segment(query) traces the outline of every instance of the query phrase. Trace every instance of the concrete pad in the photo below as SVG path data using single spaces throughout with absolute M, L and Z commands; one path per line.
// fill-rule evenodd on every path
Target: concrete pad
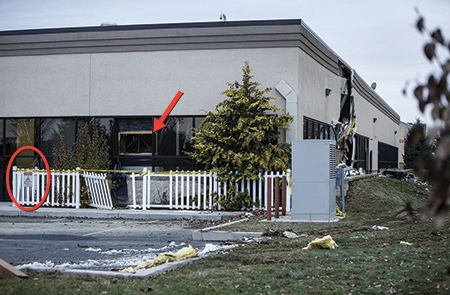
M 242 212 L 196 211 L 192 210 L 145 210 L 123 209 L 106 210 L 90 208 L 77 209 L 73 208 L 54 208 L 42 207 L 32 211 L 25 211 L 18 208 L 11 202 L 0 202 L 0 216 L 40 217 L 67 218 L 81 218 L 104 219 L 126 219 L 145 220 L 149 219 L 162 220 L 174 220 L 191 219 L 215 221 L 231 219 L 242 214 Z
M 273 218 L 270 221 L 266 219 L 261 220 L 260 222 L 276 222 L 295 223 L 327 223 L 336 222 L 344 218 L 338 217 L 336 217 L 332 219 L 326 219 L 322 220 L 318 219 L 314 220 L 293 220 L 291 216 L 289 215 L 287 216 L 281 216 L 278 218 L 271 217 Z

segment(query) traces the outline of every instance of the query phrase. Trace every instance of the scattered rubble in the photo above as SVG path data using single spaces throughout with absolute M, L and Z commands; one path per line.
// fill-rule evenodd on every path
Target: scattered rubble
M 371 229 L 374 230 L 389 230 L 389 228 L 387 227 L 374 225 Z
M 332 238 L 330 235 L 328 235 L 324 237 L 319 239 L 319 238 L 314 239 L 313 241 L 309 243 L 307 247 L 303 248 L 303 250 L 324 249 L 334 249 L 338 247 L 336 243 Z
M 152 261 L 148 260 L 134 268 L 133 267 L 125 268 L 119 272 L 127 272 L 134 273 L 140 270 L 140 269 L 144 269 L 156 266 L 162 264 L 186 259 L 190 258 L 199 257 L 198 249 L 195 249 L 190 245 L 181 249 L 175 253 L 171 252 L 165 252 L 160 254 Z
M 420 178 L 411 173 L 409 173 L 405 171 L 393 169 L 387 169 L 383 171 L 382 175 L 387 177 L 394 178 L 399 180 L 411 182 L 419 185 L 428 186 L 428 184 L 420 179 Z

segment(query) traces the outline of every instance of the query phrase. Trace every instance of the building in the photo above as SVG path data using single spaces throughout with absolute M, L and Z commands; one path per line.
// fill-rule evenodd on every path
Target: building
M 0 200 L 8 200 L 5 190 L 5 171 L 12 154 L 21 146 L 31 145 L 40 149 L 51 163 L 53 147 L 58 145 L 60 131 L 64 129 L 66 145 L 70 145 L 75 141 L 77 126 L 93 117 L 98 118 L 108 131 L 111 141 L 111 157 L 114 164 L 125 168 L 150 166 L 153 170 L 192 169 L 197 165 L 182 152 L 189 149 L 192 127 L 198 127 L 204 116 L 203 110 L 212 110 L 218 102 L 225 98 L 219 94 L 228 87 L 226 83 L 241 79 L 244 61 L 248 61 L 253 70 L 254 79 L 264 87 L 274 87 L 269 95 L 281 98 L 274 103 L 295 117 L 289 131 L 282 135 L 282 140 L 333 138 L 331 122 L 349 122 L 356 134 L 347 139 L 348 163 L 370 171 L 398 165 L 399 115 L 343 60 L 314 33 L 301 19 L 287 20 L 210 22 L 146 25 L 129 25 L 10 31 L 0 32 L 0 143 Z M 153 117 L 159 118 L 178 90 L 185 92 L 168 119 L 168 128 L 152 133 Z M 23 161 L 28 155 L 22 154 L 15 161 Z

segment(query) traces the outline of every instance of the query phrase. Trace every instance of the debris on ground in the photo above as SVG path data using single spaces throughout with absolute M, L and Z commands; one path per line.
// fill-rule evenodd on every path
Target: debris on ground
M 297 238 L 300 237 L 296 234 L 292 232 L 288 231 L 284 231 L 283 234 L 284 237 L 289 238 Z
M 359 238 L 367 240 L 368 238 L 369 237 L 361 236 L 362 237 L 356 236 L 350 237 L 352 239 L 361 239 Z
M 347 214 L 342 212 L 338 205 L 336 203 L 336 210 L 335 208 L 336 214 L 335 212 L 336 216 L 346 217 Z
M 387 169 L 385 170 L 384 170 L 382 174 L 385 176 L 393 178 L 400 180 L 407 180 L 415 177 L 414 176 L 414 175 L 410 173 L 401 170 Z
M 195 249 L 190 245 L 181 249 L 175 253 L 171 252 L 165 252 L 160 254 L 152 261 L 147 260 L 139 265 L 136 268 L 130 267 L 119 271 L 121 272 L 134 273 L 139 270 L 153 267 L 162 264 L 182 260 L 189 258 L 199 257 L 198 249 Z
M 328 235 L 322 238 L 317 238 L 310 242 L 307 247 L 303 248 L 303 250 L 306 250 L 311 249 L 309 250 L 318 249 L 334 249 L 338 247 L 336 243 L 332 238 L 330 235 Z
M 387 227 L 374 225 L 371 229 L 374 230 L 389 230 L 389 228 Z
M 412 246 L 412 243 L 411 243 L 404 241 L 402 241 L 398 242 L 402 245 Z
M 265 217 L 266 213 L 264 210 L 255 210 L 240 214 L 234 217 L 229 219 L 217 220 L 203 220 L 193 219 L 185 220 L 185 223 L 186 221 L 188 227 L 199 228 L 214 226 L 244 219 L 245 218 L 252 219 L 257 218 L 255 219 L 260 219 Z M 206 211 L 202 214 L 206 214 L 211 213 L 214 211 Z
M 267 241 L 271 239 L 270 237 L 262 236 L 264 237 L 258 237 L 250 238 L 244 237 L 241 241 L 246 243 L 250 243 L 265 244 L 269 242 Z
M 299 236 L 291 230 L 274 230 L 268 229 L 263 232 L 262 236 L 271 237 L 277 237 L 294 238 L 298 238 Z
M 405 171 L 393 169 L 387 169 L 383 171 L 382 175 L 388 177 L 397 179 L 402 181 L 406 181 L 425 186 L 429 185 L 413 174 Z

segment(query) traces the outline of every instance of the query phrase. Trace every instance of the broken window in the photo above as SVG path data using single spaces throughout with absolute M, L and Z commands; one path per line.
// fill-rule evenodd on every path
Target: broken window
M 126 132 L 119 132 L 119 155 L 152 155 L 154 154 L 153 147 L 153 132 L 149 131 L 130 131 Z
M 118 151 L 119 155 L 156 155 L 158 151 L 157 146 L 157 134 L 153 133 L 153 126 L 152 119 L 139 119 L 118 119 Z
M 303 122 L 304 135 L 303 139 L 332 139 L 331 125 L 317 120 L 312 119 L 308 117 L 304 117 Z

